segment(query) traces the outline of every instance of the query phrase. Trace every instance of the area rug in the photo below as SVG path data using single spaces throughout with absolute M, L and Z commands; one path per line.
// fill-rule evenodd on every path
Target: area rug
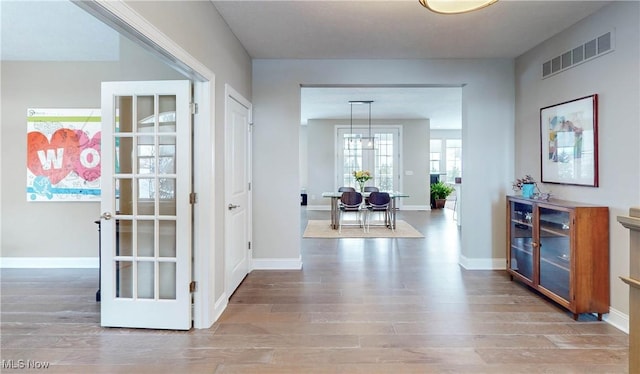
M 337 229 L 331 229 L 330 220 L 309 220 L 303 236 L 305 238 L 422 238 L 424 236 L 409 224 L 403 220 L 397 220 L 395 232 L 383 226 L 370 226 L 370 230 L 367 234 L 359 226 L 343 226 L 341 234 Z

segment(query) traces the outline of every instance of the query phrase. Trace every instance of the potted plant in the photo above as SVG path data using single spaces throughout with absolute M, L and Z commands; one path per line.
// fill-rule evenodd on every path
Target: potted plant
M 447 198 L 454 190 L 454 188 L 440 181 L 430 185 L 430 193 L 432 198 L 435 202 L 434 208 L 439 209 L 444 208 L 445 203 Z

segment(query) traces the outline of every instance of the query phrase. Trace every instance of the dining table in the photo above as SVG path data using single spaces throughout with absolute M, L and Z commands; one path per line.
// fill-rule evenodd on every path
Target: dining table
M 342 192 L 322 192 L 322 198 L 331 198 L 331 225 L 332 229 L 338 229 L 339 217 L 339 209 L 338 204 L 342 195 Z M 397 200 L 400 198 L 405 198 L 410 196 L 406 193 L 394 191 L 396 192 L 388 192 L 391 199 L 389 205 L 390 229 L 395 230 L 396 226 L 396 222 Z M 361 193 L 365 199 L 369 196 L 370 192 Z

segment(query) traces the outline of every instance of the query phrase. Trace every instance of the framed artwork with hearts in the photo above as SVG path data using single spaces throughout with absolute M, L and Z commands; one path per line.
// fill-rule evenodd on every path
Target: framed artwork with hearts
M 27 182 L 26 193 L 27 201 L 100 201 L 101 151 L 101 118 L 99 109 L 50 109 L 30 108 L 27 112 Z

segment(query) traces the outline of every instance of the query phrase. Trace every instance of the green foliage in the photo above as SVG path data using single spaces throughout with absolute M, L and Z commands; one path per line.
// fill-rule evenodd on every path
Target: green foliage
M 454 188 L 440 181 L 441 182 L 434 183 L 430 185 L 431 196 L 435 199 L 446 199 L 454 190 Z

